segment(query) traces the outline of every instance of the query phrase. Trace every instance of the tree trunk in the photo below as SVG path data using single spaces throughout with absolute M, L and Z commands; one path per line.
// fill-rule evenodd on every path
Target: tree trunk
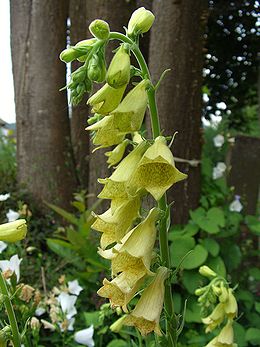
M 108 22 L 110 26 L 110 31 L 119 31 L 124 32 L 123 26 L 126 26 L 131 15 L 136 6 L 136 2 L 132 0 L 128 1 L 108 0 L 98 0 L 94 1 L 86 0 L 87 8 L 87 28 L 91 22 L 97 18 L 102 19 Z M 89 204 L 92 204 L 96 199 L 97 194 L 101 191 L 102 186 L 97 182 L 97 178 L 103 177 L 107 177 L 109 173 L 106 162 L 106 158 L 103 153 L 109 150 L 107 149 L 105 150 L 99 150 L 95 152 L 90 154 L 89 169 L 89 174 L 88 193 L 92 196 L 89 200 Z M 107 48 L 107 64 L 111 60 L 112 54 L 112 50 L 119 45 L 109 44 Z M 90 147 L 92 152 L 92 145 Z
M 203 55 L 203 37 L 207 16 L 207 0 L 201 0 L 174 0 L 168 1 L 154 0 L 153 9 L 156 19 L 151 33 L 150 50 L 150 68 L 155 83 L 166 68 L 171 68 L 171 72 L 166 75 L 159 89 L 157 98 L 162 130 L 165 135 L 173 135 L 175 131 L 179 131 L 172 145 L 174 156 L 185 159 L 200 159 L 201 151 L 201 98 Z M 173 212 L 173 221 L 178 224 L 187 222 L 189 215 L 189 210 L 197 207 L 200 195 L 200 167 L 193 167 L 188 164 L 181 164 L 177 163 L 177 167 L 183 172 L 188 173 L 188 179 L 175 185 L 169 192 L 169 202 L 174 201 Z
M 66 45 L 67 16 L 68 12 L 68 1 L 48 0 L 43 1 L 31 0 L 11 0 L 11 39 L 17 121 L 17 142 L 18 180 L 20 185 L 24 185 L 31 194 L 35 202 L 40 204 L 45 200 L 65 207 L 69 206 L 76 183 L 73 165 L 70 137 L 70 132 L 66 92 L 58 90 L 65 85 L 65 64 L 59 61 L 59 54 Z
M 88 97 L 86 95 L 77 107 L 72 107 L 71 124 L 71 135 L 74 155 L 76 163 L 77 174 L 81 187 L 87 189 L 88 187 L 89 153 L 89 135 L 85 128 L 87 126 L 88 110 L 86 103 Z M 85 39 L 89 36 L 86 20 L 86 0 L 70 0 L 70 8 L 69 12 L 70 22 L 70 44 L 74 45 L 78 42 Z M 71 71 L 74 71 L 83 64 L 77 62 L 72 62 Z

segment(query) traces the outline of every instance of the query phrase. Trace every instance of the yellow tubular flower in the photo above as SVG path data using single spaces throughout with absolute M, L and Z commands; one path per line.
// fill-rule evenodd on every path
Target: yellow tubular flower
M 154 275 L 150 270 L 150 266 L 154 244 L 155 243 L 157 230 L 155 224 L 158 218 L 159 212 L 157 208 L 153 208 L 149 213 L 145 220 L 139 224 L 125 235 L 120 242 L 110 249 L 104 251 L 99 249 L 98 253 L 103 257 L 107 259 L 111 259 L 112 275 L 115 276 L 121 272 L 127 272 L 128 276 L 128 280 L 130 283 L 134 283 L 145 275 Z
M 118 132 L 120 131 L 114 127 L 114 121 L 112 117 L 110 116 L 105 116 L 104 118 L 97 122 L 87 127 L 85 130 L 94 131 L 95 131 L 93 138 L 93 144 L 98 145 L 100 149 L 101 148 L 107 147 L 121 143 L 124 139 L 125 135 L 125 133 Z
M 123 237 L 132 225 L 134 221 L 139 215 L 140 203 L 140 197 L 137 196 L 133 198 L 126 201 L 115 210 L 114 214 L 112 214 L 111 208 L 102 214 L 100 215 L 96 215 L 96 221 L 92 224 L 92 228 L 103 233 L 100 240 L 101 248 L 104 249 L 109 245 L 114 242 L 119 242 Z
M 127 305 L 131 299 L 132 299 L 136 292 L 139 288 L 142 282 L 144 277 L 142 277 L 133 282 L 132 280 L 133 276 L 129 276 L 128 272 L 123 272 L 118 276 L 116 277 L 110 282 L 106 279 L 103 280 L 103 286 L 98 290 L 97 294 L 102 297 L 109 298 L 112 308 L 117 307 L 121 307 L 127 313 Z
M 108 84 L 112 87 L 115 88 L 119 88 L 129 83 L 130 77 L 130 57 L 128 51 L 125 47 L 124 45 L 121 45 L 114 56 L 109 66 L 106 79 Z
M 159 324 L 161 312 L 163 307 L 165 287 L 164 286 L 164 282 L 168 275 L 168 269 L 165 267 L 159 267 L 158 271 L 156 276 L 150 285 L 143 291 L 142 295 L 133 311 L 125 318 L 124 324 L 130 326 L 134 326 L 141 332 L 142 336 L 144 336 L 153 331 L 157 334 L 161 335 L 160 327 Z
M 127 199 L 129 195 L 128 196 L 127 186 L 128 188 L 130 178 L 141 159 L 148 145 L 146 141 L 142 141 L 133 151 L 124 158 L 113 173 L 109 178 L 101 179 L 98 180 L 100 183 L 105 185 L 98 197 L 102 199 Z
M 233 320 L 229 320 L 227 323 L 220 332 L 218 336 L 217 337 L 217 342 L 224 346 L 231 347 L 233 346 L 234 339 L 233 324 Z
M 116 109 L 113 110 L 110 114 L 114 116 L 114 124 L 117 129 L 122 132 L 131 132 L 138 131 L 141 127 L 146 109 L 147 108 L 148 98 L 146 90 L 149 85 L 149 80 L 143 80 L 135 86 L 125 97 Z
M 126 148 L 129 143 L 129 141 L 130 140 L 126 139 L 125 140 L 117 145 L 112 151 L 108 152 L 105 153 L 105 154 L 108 158 L 107 162 L 109 165 L 109 167 L 113 166 L 120 162 L 123 157 L 124 153 Z
M 126 85 L 122 86 L 122 87 L 117 89 L 113 88 L 106 83 L 106 84 L 93 95 L 88 99 L 87 104 L 91 106 L 92 107 L 92 111 L 93 113 L 97 113 L 105 115 L 109 113 L 115 109 L 119 104 L 123 96 L 126 86 Z
M 210 332 L 212 331 L 218 326 L 222 323 L 225 318 L 225 304 L 223 303 L 219 303 L 214 309 L 210 315 L 204 318 L 202 318 L 202 322 L 207 325 L 206 330 L 206 332 Z
M 136 170 L 130 183 L 138 188 L 144 188 L 158 201 L 163 195 L 173 184 L 186 178 L 188 176 L 180 172 L 175 166 L 174 159 L 171 151 L 168 147 L 166 143 L 166 139 L 162 136 L 158 136 L 155 140 L 154 144 L 145 152 Z
M 230 287 L 228 290 L 228 299 L 226 303 L 225 304 L 225 311 L 229 318 L 233 318 L 237 316 L 238 308 L 237 302 L 236 299 L 233 294 L 233 291 Z
M 25 238 L 27 231 L 26 219 L 20 219 L 12 222 L 6 223 L 0 225 L 0 240 L 3 241 L 12 242 L 16 242 L 21 240 Z

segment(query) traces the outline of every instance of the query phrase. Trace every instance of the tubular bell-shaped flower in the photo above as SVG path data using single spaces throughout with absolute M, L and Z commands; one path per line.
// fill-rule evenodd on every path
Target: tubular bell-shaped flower
M 157 201 L 162 197 L 166 190 L 170 188 L 173 184 L 186 178 L 188 176 L 180 172 L 175 166 L 174 159 L 171 151 L 168 147 L 166 143 L 166 139 L 162 136 L 158 136 L 155 140 L 154 144 L 145 152 L 136 170 L 130 183 L 138 188 L 145 188 Z
M 87 104 L 91 106 L 92 108 L 92 112 L 95 113 L 103 114 L 103 115 L 107 114 L 115 109 L 119 104 L 123 96 L 124 92 L 126 88 L 126 85 L 122 86 L 122 87 L 117 89 L 113 88 L 106 83 L 106 84 L 93 95 L 88 99 Z
M 93 131 L 95 132 L 93 138 L 93 144 L 98 145 L 100 149 L 101 148 L 107 147 L 121 143 L 124 139 L 125 137 L 125 133 L 120 132 L 117 128 L 114 127 L 114 121 L 113 117 L 109 116 L 105 116 L 104 118 L 94 124 L 87 127 L 86 130 Z
M 124 271 L 128 273 L 128 279 L 130 283 L 134 283 L 147 274 L 150 275 L 154 275 L 150 270 L 150 265 L 152 257 L 152 253 L 156 237 L 157 230 L 155 224 L 158 218 L 159 212 L 158 208 L 153 208 L 149 213 L 145 220 L 143 221 L 125 235 L 120 242 L 116 244 L 112 249 L 102 251 L 100 248 L 98 253 L 104 258 L 111 259 L 112 275 L 115 276 L 119 273 Z
M 109 281 L 105 278 L 103 281 L 103 287 L 100 288 L 97 293 L 99 296 L 104 297 L 109 299 L 112 307 L 122 307 L 125 312 L 127 312 L 127 308 L 126 306 L 133 297 L 143 281 L 144 277 L 140 278 L 133 282 L 133 277 L 127 272 L 122 272 L 116 277 L 111 281 Z
M 206 330 L 206 332 L 210 332 L 212 331 L 218 326 L 222 323 L 225 318 L 225 304 L 221 303 L 219 303 L 215 308 L 210 315 L 204 318 L 202 318 L 202 322 L 207 325 Z
M 142 295 L 134 309 L 129 316 L 128 315 L 124 321 L 124 324 L 130 326 L 135 326 L 141 333 L 144 336 L 153 331 L 157 334 L 161 335 L 160 327 L 159 324 L 161 312 L 163 307 L 165 287 L 164 286 L 164 282 L 168 275 L 169 270 L 165 267 L 160 267 L 155 278 L 153 280 L 151 284 L 143 291 Z
M 113 173 L 109 178 L 101 179 L 98 180 L 100 183 L 105 185 L 98 197 L 104 199 L 127 199 L 129 195 L 128 194 L 128 189 L 129 181 L 133 173 L 141 159 L 144 153 L 147 148 L 148 144 L 146 141 L 142 141 L 138 146 L 136 146 L 134 150 L 124 158 Z
M 143 80 L 135 86 L 125 97 L 116 109 L 113 110 L 110 114 L 114 116 L 114 124 L 117 129 L 122 132 L 128 132 L 126 133 L 137 131 L 139 130 L 142 124 L 146 108 L 147 108 L 148 98 L 146 90 L 150 82 L 147 80 Z
M 96 215 L 96 221 L 92 224 L 92 228 L 103 233 L 100 240 L 101 248 L 104 249 L 109 245 L 114 242 L 119 242 L 127 232 L 132 225 L 134 221 L 139 215 L 140 203 L 140 198 L 141 197 L 137 196 L 125 201 L 117 208 L 113 214 L 111 208 L 107 210 L 107 211 L 100 215 Z

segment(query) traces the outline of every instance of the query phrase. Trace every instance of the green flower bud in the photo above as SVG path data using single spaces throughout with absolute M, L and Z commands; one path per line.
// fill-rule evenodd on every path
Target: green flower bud
M 27 231 L 26 219 L 20 219 L 18 220 L 0 225 L 0 239 L 1 241 L 14 242 L 19 241 L 25 238 Z
M 147 32 L 151 27 L 154 21 L 155 17 L 151 11 L 147 10 L 143 7 L 142 7 L 133 12 L 133 13 L 129 21 L 128 26 L 127 32 L 128 36 L 136 35 Z
M 110 29 L 108 23 L 102 20 L 98 19 L 96 19 L 89 25 L 89 29 L 92 35 L 101 40 L 107 40 L 109 36 L 110 32 Z
M 68 48 L 64 50 L 60 53 L 60 60 L 66 63 L 72 62 L 73 61 L 77 59 L 79 55 L 76 50 L 72 47 Z
M 12 333 L 11 328 L 8 326 L 4 327 L 1 331 L 0 329 L 0 347 L 6 347 L 7 345 L 8 340 L 10 340 Z
M 116 146 L 113 150 L 114 151 L 106 152 L 105 154 L 108 158 L 107 162 L 109 165 L 109 167 L 113 166 L 120 162 L 123 157 L 127 144 L 128 146 L 129 141 L 130 140 L 126 139 L 125 140 Z
M 201 275 L 209 278 L 216 277 L 217 275 L 214 271 L 207 266 L 205 265 L 206 266 L 202 266 L 199 268 L 199 272 Z
M 130 79 L 130 57 L 128 51 L 123 44 L 121 46 L 114 56 L 111 62 L 107 72 L 107 79 L 106 77 L 107 82 L 111 87 L 115 88 L 119 88 L 126 84 L 128 84 Z
M 99 82 L 100 83 L 104 81 L 105 80 L 106 72 L 106 66 L 104 57 L 103 53 L 99 53 L 101 54 L 93 54 L 88 66 L 88 76 L 91 81 Z

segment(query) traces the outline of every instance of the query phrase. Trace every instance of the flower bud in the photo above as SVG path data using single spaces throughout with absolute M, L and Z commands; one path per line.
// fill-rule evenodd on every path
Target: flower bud
M 107 162 L 109 165 L 109 167 L 116 165 L 119 161 L 120 162 L 123 156 L 127 145 L 128 145 L 129 141 L 130 140 L 126 139 L 125 140 L 116 146 L 113 150 L 114 151 L 106 152 L 105 154 L 108 158 Z
M 217 274 L 211 269 L 208 266 L 204 265 L 206 266 L 202 266 L 199 268 L 199 272 L 201 275 L 209 278 L 216 277 Z
M 110 30 L 108 23 L 103 20 L 97 19 L 96 19 L 89 25 L 89 29 L 92 35 L 101 40 L 106 40 L 109 38 Z
M 130 77 L 130 58 L 129 54 L 128 49 L 126 49 L 124 45 L 121 45 L 119 49 L 114 56 L 109 66 L 106 79 L 108 84 L 112 87 L 115 88 L 119 88 L 129 83 Z
M 0 225 L 0 240 L 3 241 L 12 242 L 16 242 L 21 240 L 25 238 L 27 231 L 26 219 L 20 219 L 18 220 Z
M 9 341 L 12 335 L 12 332 L 10 326 L 7 326 L 5 327 L 4 328 L 0 330 L 0 347 L 6 347 L 7 345 L 8 339 Z
M 147 10 L 143 7 L 141 7 L 134 11 L 129 21 L 127 31 L 128 36 L 136 35 L 144 33 L 148 31 L 151 27 L 154 21 L 155 17 L 151 11 Z
M 200 296 L 205 293 L 205 291 L 208 289 L 205 287 L 201 288 L 199 288 L 195 290 L 195 295 Z
M 77 59 L 77 54 L 73 48 L 71 47 L 69 48 L 68 48 L 64 50 L 60 53 L 60 60 L 66 63 L 72 62 L 73 61 Z
M 35 317 L 32 317 L 31 320 L 30 324 L 33 331 L 34 330 L 38 330 L 40 329 L 40 325 L 41 325 L 39 320 Z
M 117 320 L 110 326 L 110 330 L 115 333 L 118 333 L 120 331 L 124 324 L 124 321 L 126 317 L 126 315 L 125 315 L 121 317 Z
M 93 54 L 93 56 L 92 56 L 88 66 L 88 76 L 91 81 L 94 81 L 100 83 L 104 81 L 105 80 L 106 72 L 106 66 L 104 57 L 102 53 L 98 53 L 100 54 Z

